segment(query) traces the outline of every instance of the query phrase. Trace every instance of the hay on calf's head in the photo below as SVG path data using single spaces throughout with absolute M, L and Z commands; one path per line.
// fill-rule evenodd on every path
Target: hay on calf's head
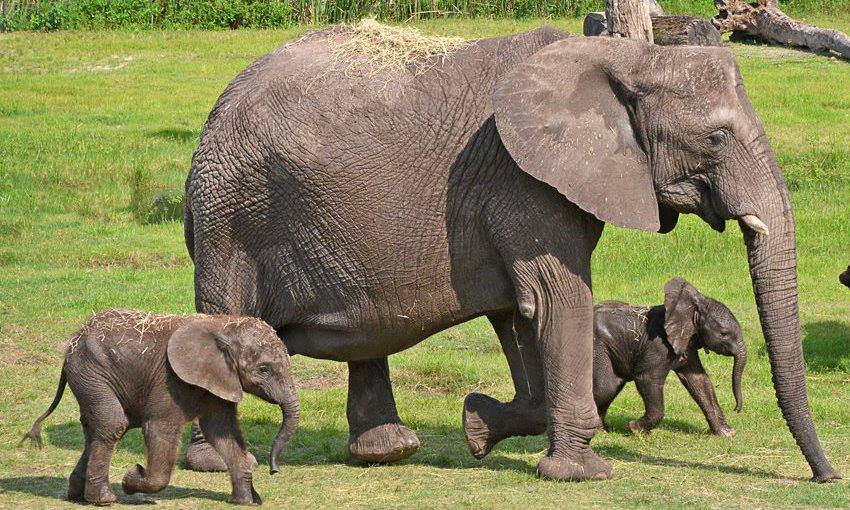
M 372 75 L 387 71 L 396 71 L 411 65 L 416 65 L 416 74 L 420 74 L 429 68 L 428 63 L 434 64 L 433 57 L 446 56 L 470 43 L 461 37 L 430 36 L 423 34 L 416 28 L 389 26 L 368 18 L 352 25 L 345 25 L 344 29 L 330 39 L 331 54 L 335 65 L 344 65 L 345 70 L 363 69 Z

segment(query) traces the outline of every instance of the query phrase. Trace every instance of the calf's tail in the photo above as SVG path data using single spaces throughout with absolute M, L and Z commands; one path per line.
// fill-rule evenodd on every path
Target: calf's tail
M 47 410 L 35 421 L 30 430 L 22 439 L 18 445 L 22 444 L 27 440 L 33 441 L 39 449 L 43 449 L 43 443 L 41 435 L 41 424 L 56 408 L 59 404 L 63 396 L 67 381 L 65 371 L 65 367 L 63 366 L 58 386 L 53 401 Z

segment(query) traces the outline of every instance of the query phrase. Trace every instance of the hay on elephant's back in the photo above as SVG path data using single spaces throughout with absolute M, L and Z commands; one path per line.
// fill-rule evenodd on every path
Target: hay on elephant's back
M 342 66 L 345 71 L 361 70 L 370 76 L 389 71 L 396 71 L 413 66 L 415 74 L 421 74 L 437 62 L 436 57 L 444 57 L 469 44 L 464 38 L 425 35 L 415 28 L 384 25 L 373 19 L 364 19 L 356 24 L 344 26 L 343 30 L 331 37 L 329 43 L 334 66 Z

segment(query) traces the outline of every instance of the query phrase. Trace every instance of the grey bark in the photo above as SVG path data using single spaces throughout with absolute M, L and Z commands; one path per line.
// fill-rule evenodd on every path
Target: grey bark
M 623 37 L 646 41 L 650 43 L 654 43 L 650 14 L 653 9 L 652 5 L 644 0 L 606 0 L 605 16 L 607 21 L 608 34 L 615 37 Z
M 836 30 L 819 28 L 793 19 L 780 10 L 776 0 L 761 0 L 751 3 L 740 0 L 714 0 L 719 13 L 712 20 L 715 27 L 722 33 L 731 32 L 735 35 L 746 35 L 758 38 L 768 43 L 808 48 L 814 51 L 834 51 L 846 59 L 850 59 L 850 36 Z
M 652 18 L 655 43 L 659 45 L 687 45 L 710 46 L 722 46 L 721 33 L 707 20 L 702 18 L 689 16 L 661 16 Z
M 662 16 L 651 16 L 654 42 L 659 45 L 688 45 L 711 46 L 722 46 L 720 33 L 711 23 L 702 18 L 687 16 Z M 584 36 L 599 36 L 606 32 L 607 26 L 604 12 L 592 12 L 585 17 L 583 30 Z

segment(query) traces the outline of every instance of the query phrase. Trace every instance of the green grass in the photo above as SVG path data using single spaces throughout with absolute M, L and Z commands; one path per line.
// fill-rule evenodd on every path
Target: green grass
M 16 446 L 19 439 L 52 399 L 61 360 L 56 348 L 95 309 L 119 306 L 174 312 L 192 311 L 192 271 L 178 222 L 143 225 L 134 220 L 131 205 L 137 170 L 149 176 L 151 186 L 168 189 L 181 186 L 202 124 L 221 90 L 247 63 L 306 29 L 284 31 L 0 34 L 0 506 L 12 508 L 73 507 L 60 499 L 83 442 L 74 399 L 69 393 L 45 427 L 46 449 Z M 282 459 L 283 472 L 273 479 L 263 465 L 256 473 L 256 487 L 269 505 L 299 507 L 399 506 L 414 507 L 846 507 L 850 501 L 848 481 L 822 486 L 801 481 L 810 474 L 782 420 L 775 399 L 737 226 L 720 235 L 688 216 L 673 233 L 662 237 L 608 227 L 594 257 L 595 297 L 653 304 L 662 301 L 662 285 L 671 276 L 682 275 L 709 295 L 726 302 L 742 322 L 752 357 L 744 382 L 745 412 L 735 415 L 729 386 L 731 359 L 703 356 L 717 386 L 719 400 L 738 436 L 732 441 L 708 436 L 702 415 L 674 377 L 667 387 L 667 420 L 647 438 L 626 436 L 626 422 L 642 413 L 641 401 L 630 386 L 614 404 L 609 415 L 616 431 L 594 438 L 595 449 L 614 463 L 615 479 L 606 483 L 560 484 L 536 480 L 533 468 L 547 446 L 543 437 L 506 440 L 482 463 L 467 454 L 459 420 L 463 395 L 477 389 L 507 400 L 511 395 L 510 377 L 491 328 L 479 319 L 440 334 L 391 359 L 400 414 L 422 439 L 423 451 L 396 466 L 363 468 L 346 465 L 345 365 L 296 357 L 293 363 L 301 382 L 302 424 Z M 765 124 L 792 188 L 799 228 L 801 307 L 813 413 L 830 460 L 850 476 L 850 293 L 836 278 L 847 265 L 850 216 L 850 65 L 806 53 L 755 46 L 734 46 L 750 95 Z M 149 498 L 163 508 L 222 508 L 230 487 L 226 474 L 195 474 L 178 468 L 168 490 Z M 280 417 L 276 409 L 251 398 L 241 406 L 243 428 L 254 452 L 263 462 Z M 419 25 L 431 33 L 478 37 L 526 30 L 542 21 L 433 21 Z M 124 438 L 113 460 L 112 482 L 119 482 L 127 468 L 143 459 L 138 430 Z M 850 18 L 811 20 L 848 32 Z M 555 20 L 551 24 L 576 31 L 581 20 Z M 124 503 L 139 503 L 146 498 L 122 497 Z

